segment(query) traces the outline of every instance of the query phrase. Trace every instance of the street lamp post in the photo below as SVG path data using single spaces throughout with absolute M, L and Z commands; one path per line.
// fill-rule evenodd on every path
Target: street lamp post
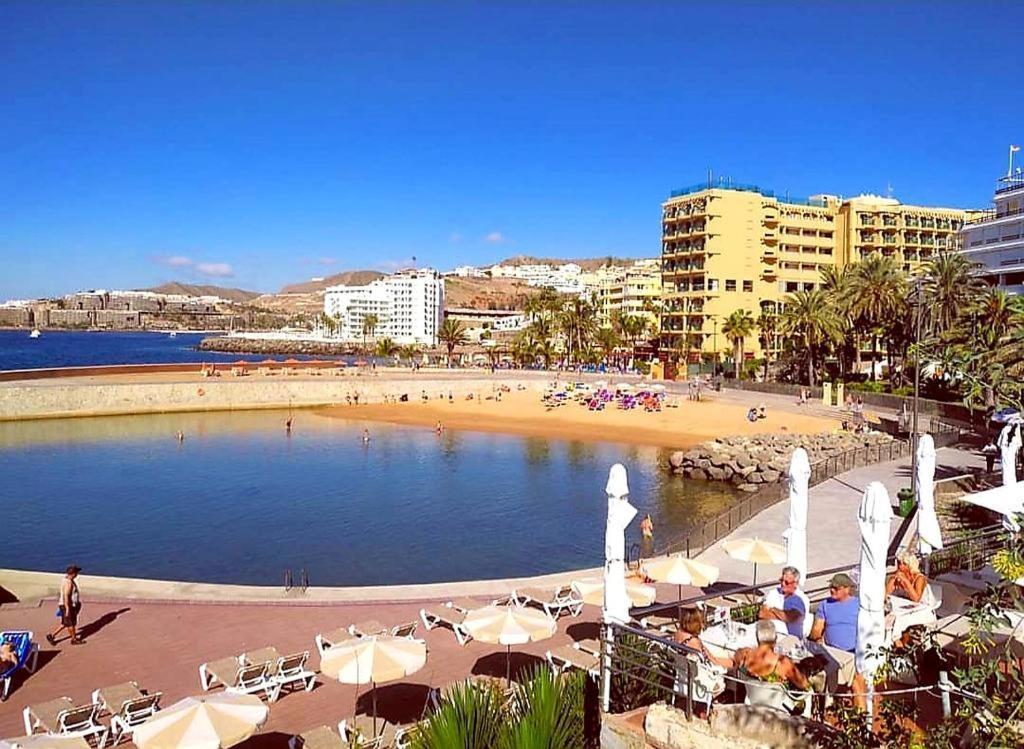
M 912 453 L 911 480 L 911 487 L 916 499 L 917 491 L 917 454 L 918 432 L 918 416 L 921 360 L 920 349 L 921 325 L 922 279 L 918 277 L 915 281 L 914 299 L 915 327 L 914 337 L 915 345 L 915 366 L 913 400 L 912 429 L 911 441 Z

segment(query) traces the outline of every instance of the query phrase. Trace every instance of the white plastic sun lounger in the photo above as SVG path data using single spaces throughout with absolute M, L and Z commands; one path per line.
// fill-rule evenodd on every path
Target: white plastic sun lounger
M 226 658 L 201 664 L 199 668 L 200 683 L 205 692 L 220 683 L 229 691 L 246 694 L 264 693 L 270 702 L 276 701 L 282 687 L 277 681 L 273 672 L 277 662 L 268 660 L 257 663 L 247 663 L 243 656 L 235 658 Z
M 578 616 L 582 610 L 584 604 L 570 585 L 564 585 L 554 590 L 548 590 L 532 588 L 517 589 L 513 595 L 513 599 L 517 605 L 524 606 L 531 603 L 538 605 L 552 618 L 557 618 L 564 612 L 568 612 L 570 616 Z
M 600 671 L 600 656 L 584 651 L 576 644 L 562 646 L 546 652 L 546 658 L 556 672 L 563 672 L 575 668 L 579 669 L 591 675 L 598 675 Z
M 325 725 L 323 725 L 290 738 L 288 743 L 289 749 L 348 749 L 347 745 L 341 738 L 337 730 Z
M 454 608 L 446 606 L 423 607 L 420 611 L 420 616 L 426 629 L 430 630 L 440 626 L 444 626 L 452 630 L 459 644 L 464 646 L 473 638 L 463 626 L 466 617 L 465 613 Z
M 23 717 L 26 734 L 31 736 L 38 727 L 48 734 L 59 736 L 76 736 L 84 738 L 95 736 L 97 749 L 104 749 L 110 729 L 98 722 L 99 705 L 92 704 L 77 706 L 69 697 L 61 697 L 56 699 L 24 708 Z
M 302 685 L 306 692 L 313 690 L 316 674 L 310 670 L 306 666 L 310 654 L 308 650 L 299 653 L 283 656 L 278 659 L 273 676 L 279 686 L 279 690 L 296 685 Z
M 95 690 L 92 695 L 93 703 L 99 705 L 102 710 L 110 714 L 111 744 L 117 744 L 125 737 L 131 737 L 136 727 L 145 721 L 159 710 L 159 702 L 162 696 L 160 692 L 145 694 L 140 690 L 137 682 L 133 681 Z

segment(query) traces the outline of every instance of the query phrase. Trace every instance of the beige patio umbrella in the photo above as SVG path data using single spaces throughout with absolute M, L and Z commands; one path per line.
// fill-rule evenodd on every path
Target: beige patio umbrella
M 604 583 L 602 578 L 589 578 L 572 581 L 571 586 L 584 603 L 593 605 L 602 606 L 604 602 Z M 635 577 L 626 577 L 625 582 L 626 592 L 632 606 L 648 606 L 655 600 L 656 592 L 654 586 L 650 585 Z
M 728 555 L 732 558 L 741 561 L 754 563 L 754 571 L 753 584 L 756 586 L 757 564 L 783 564 L 786 559 L 786 550 L 780 545 L 765 541 L 755 537 L 751 539 L 747 538 L 734 540 L 723 543 L 723 547 Z
M 700 588 L 713 584 L 718 580 L 720 572 L 719 568 L 709 564 L 690 559 L 677 553 L 661 559 L 648 561 L 642 567 L 643 572 L 650 578 L 658 582 L 678 585 L 678 596 L 681 601 L 681 586 L 690 585 Z
M 139 749 L 226 749 L 251 737 L 267 720 L 270 710 L 258 697 L 230 692 L 223 692 L 186 698 L 156 713 L 133 731 L 133 741 Z
M 0 740 L 0 749 L 91 749 L 89 744 L 83 736 L 62 736 L 46 734 L 36 734 L 29 736 L 22 736 Z
M 380 635 L 348 640 L 333 646 L 326 651 L 321 660 L 321 672 L 326 676 L 347 684 L 370 684 L 373 703 L 373 729 L 376 734 L 377 705 L 376 700 L 376 683 L 396 680 L 416 672 L 425 665 L 427 654 L 426 644 L 423 640 Z
M 475 639 L 482 642 L 505 645 L 507 650 L 506 665 L 506 679 L 510 679 L 510 654 L 511 646 L 547 639 L 555 633 L 557 626 L 555 620 L 542 611 L 526 607 L 493 605 L 468 612 L 462 626 Z

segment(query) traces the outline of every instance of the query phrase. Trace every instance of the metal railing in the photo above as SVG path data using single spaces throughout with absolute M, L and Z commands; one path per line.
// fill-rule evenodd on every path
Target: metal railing
M 961 570 L 977 570 L 984 566 L 1002 549 L 1007 548 L 1009 533 L 1001 525 L 997 524 L 965 535 L 950 543 L 945 543 L 943 549 L 933 552 L 925 558 L 924 568 L 927 575 L 933 577 L 950 572 Z
M 658 554 L 685 552 L 687 558 L 700 553 L 731 533 L 735 529 L 761 512 L 788 497 L 789 483 L 788 478 L 776 483 L 766 484 L 727 509 L 692 528 L 684 535 L 670 540 L 657 550 Z M 833 477 L 858 467 L 905 457 L 910 454 L 910 443 L 902 440 L 894 440 L 887 443 L 860 447 L 817 461 L 811 465 L 809 487 L 818 485 Z

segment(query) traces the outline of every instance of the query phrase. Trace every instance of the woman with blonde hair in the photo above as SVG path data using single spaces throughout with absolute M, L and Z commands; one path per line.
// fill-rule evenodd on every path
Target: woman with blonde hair
M 897 568 L 895 573 L 889 577 L 886 586 L 886 595 L 897 595 L 915 602 L 923 602 L 928 603 L 932 598 L 931 590 L 929 589 L 927 579 L 920 569 L 918 557 L 910 551 L 904 551 L 897 555 Z

